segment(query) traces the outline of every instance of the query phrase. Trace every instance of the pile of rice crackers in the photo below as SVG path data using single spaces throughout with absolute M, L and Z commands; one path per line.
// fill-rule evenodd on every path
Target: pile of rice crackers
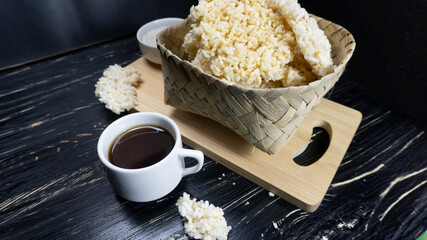
M 206 73 L 216 77 L 228 83 L 253 88 L 266 88 L 296 86 L 305 85 L 328 74 L 333 71 L 333 62 L 331 56 L 331 46 L 323 31 L 318 27 L 317 23 L 296 0 L 199 0 L 199 4 L 191 8 L 188 20 L 191 24 L 191 29 L 185 37 L 183 45 L 192 64 L 200 68 Z

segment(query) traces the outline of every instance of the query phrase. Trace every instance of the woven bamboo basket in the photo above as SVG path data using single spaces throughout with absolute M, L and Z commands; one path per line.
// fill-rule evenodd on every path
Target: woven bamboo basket
M 313 15 L 317 21 L 320 28 L 324 30 L 332 46 L 332 55 L 334 63 L 334 72 L 305 86 L 268 89 L 252 89 L 228 84 L 204 72 L 190 63 L 182 45 L 184 37 L 190 28 L 186 21 L 181 22 L 162 31 L 157 38 L 157 43 L 161 54 L 164 83 L 164 99 L 165 103 L 174 107 L 210 118 L 233 130 L 261 150 L 269 154 L 274 154 L 281 150 L 291 138 L 313 107 L 317 105 L 320 100 L 334 85 L 342 74 L 348 61 L 351 57 L 355 48 L 355 41 L 352 35 L 345 28 Z

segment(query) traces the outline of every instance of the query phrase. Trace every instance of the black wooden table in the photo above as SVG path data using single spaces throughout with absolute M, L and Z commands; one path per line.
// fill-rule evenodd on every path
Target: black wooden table
M 353 141 L 320 207 L 313 213 L 306 213 L 276 196 L 271 197 L 267 191 L 210 159 L 206 159 L 202 172 L 184 178 L 177 188 L 166 197 L 152 203 L 133 203 L 120 198 L 113 193 L 97 155 L 96 146 L 98 138 L 105 127 L 119 117 L 105 108 L 94 95 L 94 85 L 106 67 L 115 63 L 125 66 L 141 56 L 133 35 L 9 70 L 0 73 L 0 239 L 188 239 L 175 204 L 184 191 L 199 199 L 207 200 L 224 209 L 226 221 L 232 228 L 228 239 L 415 239 L 427 231 L 427 139 L 424 126 L 420 126 L 390 106 L 374 100 L 357 88 L 357 80 L 345 72 L 328 97 L 332 100 L 361 111 L 364 117 Z

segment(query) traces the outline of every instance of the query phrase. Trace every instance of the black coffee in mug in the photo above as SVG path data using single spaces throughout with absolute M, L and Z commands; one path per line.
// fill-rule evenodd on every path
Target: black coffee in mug
M 146 125 L 148 126 L 139 126 L 126 131 L 117 137 L 110 147 L 109 156 L 109 161 L 114 165 L 122 168 L 131 169 L 136 169 L 150 166 L 160 161 L 168 155 L 174 147 L 175 141 L 172 135 L 166 130 L 160 127 Z

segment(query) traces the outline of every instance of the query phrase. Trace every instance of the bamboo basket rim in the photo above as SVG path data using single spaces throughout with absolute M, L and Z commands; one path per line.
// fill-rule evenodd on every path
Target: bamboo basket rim
M 183 24 L 187 24 L 188 18 L 184 19 L 183 21 L 170 26 L 163 30 L 156 36 L 157 49 L 163 48 L 170 53 L 172 57 L 176 58 L 196 71 L 196 73 L 212 78 L 219 83 L 225 87 L 234 89 L 246 92 L 252 92 L 260 94 L 266 91 L 273 92 L 282 92 L 286 90 L 292 90 L 297 89 L 303 87 L 311 87 L 320 83 L 322 79 L 330 76 L 335 73 L 337 69 L 341 68 L 346 66 L 353 54 L 355 50 L 356 44 L 354 37 L 347 29 L 340 25 L 333 22 L 317 16 L 313 14 L 309 15 L 315 19 L 319 25 L 320 21 L 325 21 L 329 24 L 333 24 L 337 26 L 340 30 L 338 31 L 346 31 L 345 37 L 350 38 L 349 41 L 350 49 L 345 55 L 343 59 L 337 65 L 333 64 L 333 71 L 330 73 L 320 78 L 305 85 L 298 86 L 294 86 L 271 88 L 254 88 L 246 87 L 235 84 L 230 84 L 212 75 L 206 73 L 200 68 L 195 66 L 187 59 L 182 59 L 169 49 L 165 47 L 165 44 L 160 42 L 159 37 L 160 36 L 169 29 Z M 326 35 L 330 42 L 330 36 Z

